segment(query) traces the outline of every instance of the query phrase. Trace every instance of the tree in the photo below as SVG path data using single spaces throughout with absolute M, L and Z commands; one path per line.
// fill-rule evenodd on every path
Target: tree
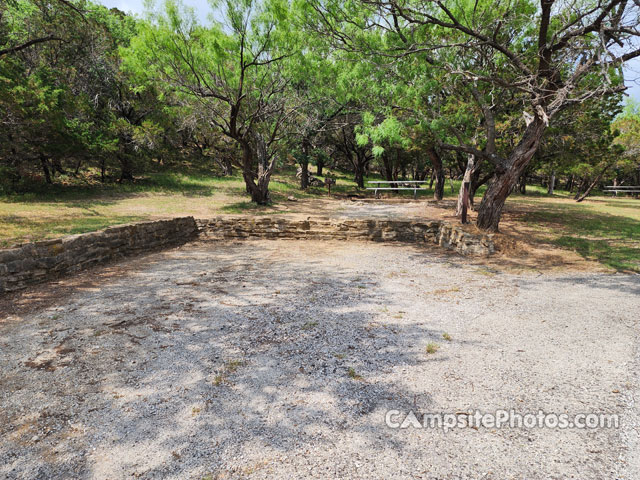
M 629 98 L 623 110 L 613 121 L 611 128 L 617 136 L 614 143 L 623 149 L 623 153 L 617 157 L 617 162 L 615 166 L 616 172 L 614 180 L 620 185 L 626 181 L 640 185 L 640 102 Z
M 528 0 L 506 3 L 495 0 L 465 3 L 454 3 L 437 0 L 362 0 L 353 5 L 331 2 L 315 3 L 326 31 L 351 48 L 397 57 L 429 53 L 430 62 L 447 72 L 452 83 L 459 80 L 481 83 L 490 87 L 498 97 L 511 99 L 518 104 L 523 117 L 518 126 L 517 142 L 511 148 L 493 153 L 480 150 L 468 142 L 455 144 L 443 141 L 439 147 L 480 157 L 494 166 L 494 173 L 478 211 L 477 226 L 487 230 L 497 230 L 505 201 L 534 156 L 550 120 L 567 107 L 594 98 L 606 97 L 624 89 L 621 66 L 625 62 L 640 55 L 640 49 L 634 43 L 640 35 L 638 28 L 640 7 L 639 3 L 622 0 L 570 3 L 542 0 L 537 4 Z M 372 42 L 368 32 L 377 29 L 384 31 L 391 38 L 405 38 L 404 43 L 390 42 L 386 45 Z M 489 62 L 464 62 L 465 58 L 487 54 Z M 446 61 L 453 58 L 462 59 L 456 62 Z
M 259 3 L 255 0 L 229 0 L 223 9 L 218 10 L 218 18 L 225 18 L 225 23 L 216 21 L 209 26 L 199 26 L 192 12 L 173 1 L 167 1 L 164 14 L 152 14 L 149 22 L 145 23 L 126 54 L 128 68 L 156 79 L 166 86 L 166 90 L 187 102 L 191 102 L 207 114 L 206 121 L 210 128 L 217 129 L 237 143 L 242 152 L 242 171 L 247 190 L 254 202 L 264 205 L 270 201 L 269 182 L 275 166 L 277 149 L 285 121 L 294 109 L 287 101 L 287 80 L 282 74 L 282 61 L 296 51 L 289 42 L 291 38 L 286 31 L 287 19 L 287 7 L 276 3 L 269 4 Z
M 33 0 L 5 0 L 0 7 L 0 58 L 19 53 L 32 47 L 51 42 L 67 42 L 71 40 L 69 36 L 70 30 L 65 30 L 64 25 L 84 18 L 85 10 L 85 2 L 81 0 L 55 0 L 51 1 Z

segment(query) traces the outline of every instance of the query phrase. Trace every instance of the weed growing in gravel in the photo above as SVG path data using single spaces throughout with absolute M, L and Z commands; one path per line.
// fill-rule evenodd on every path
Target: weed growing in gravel
M 453 288 L 443 289 L 438 289 L 431 292 L 427 292 L 428 295 L 440 295 L 458 292 L 460 291 L 460 287 L 451 287 Z
M 230 360 L 226 362 L 225 368 L 226 372 L 231 373 L 235 373 L 240 366 L 244 366 L 245 362 L 241 360 Z
M 480 268 L 476 270 L 475 269 L 474 273 L 485 276 L 491 277 L 496 275 L 496 272 L 484 268 Z
M 433 354 L 437 352 L 439 348 L 440 348 L 438 344 L 433 342 L 429 342 L 426 347 L 426 350 L 427 354 Z
M 242 360 L 229 360 L 224 364 L 223 371 L 215 376 L 212 383 L 216 386 L 219 386 L 227 382 L 228 380 L 227 376 L 236 372 L 239 367 L 243 366 L 247 363 Z
M 363 378 L 361 375 L 357 374 L 354 368 L 352 367 L 348 367 L 347 374 L 351 379 L 358 380 L 363 380 Z
M 451 341 L 452 339 L 452 337 L 446 332 L 445 331 L 442 335 L 443 339 L 447 341 Z
M 318 322 L 316 321 L 308 321 L 300 328 L 303 330 L 309 330 L 317 326 Z

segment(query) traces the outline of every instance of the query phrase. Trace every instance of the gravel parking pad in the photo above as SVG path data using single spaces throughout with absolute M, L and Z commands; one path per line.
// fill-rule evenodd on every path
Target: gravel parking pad
M 134 261 L 128 274 L 102 281 L 100 288 L 80 288 L 58 302 L 0 325 L 0 478 L 257 478 L 594 479 L 638 479 L 637 335 L 640 307 L 640 275 L 578 273 L 514 275 L 474 264 L 462 258 L 402 244 L 258 240 L 239 243 L 196 243 Z M 620 415 L 621 428 L 570 429 L 528 428 L 392 429 L 384 423 L 387 411 L 461 414 L 476 409 L 483 412 L 512 409 L 521 413 L 604 413 Z

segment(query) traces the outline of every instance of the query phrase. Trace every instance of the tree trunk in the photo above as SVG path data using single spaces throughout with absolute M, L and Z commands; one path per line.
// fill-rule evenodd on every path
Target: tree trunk
M 556 178 L 556 172 L 557 171 L 553 170 L 550 177 L 548 188 L 548 193 L 549 195 L 553 195 L 554 193 Z
M 364 183 L 364 179 L 366 158 L 359 152 L 355 152 L 355 158 L 353 163 L 354 167 L 354 179 L 359 189 L 365 187 Z
M 576 202 L 581 202 L 589 195 L 592 190 L 600 181 L 602 177 L 610 167 L 611 166 L 610 164 L 605 166 L 603 170 L 599 173 L 595 179 L 588 187 L 584 193 L 576 199 Z
M 522 195 L 526 195 L 527 177 L 526 173 L 524 173 L 520 176 L 517 187 L 519 191 Z
M 391 161 L 387 155 L 383 154 L 382 158 L 385 177 L 386 181 L 392 182 L 398 178 L 394 178 L 394 174 L 393 165 Z M 393 183 L 390 183 L 389 186 L 391 188 L 397 189 L 397 184 Z
M 570 192 L 573 190 L 574 180 L 574 176 L 572 175 L 571 174 L 568 178 L 567 183 L 565 187 L 565 191 L 566 189 L 569 193 Z
M 444 170 L 441 159 L 436 151 L 433 147 L 427 148 L 427 153 L 432 164 L 434 170 L 435 182 L 434 199 L 438 201 L 443 199 L 444 194 L 445 178 Z
M 269 161 L 267 146 L 260 134 L 254 134 L 254 146 L 244 139 L 241 143 L 243 154 L 243 177 L 245 181 L 247 191 L 251 196 L 253 202 L 260 205 L 265 205 L 270 203 L 269 183 L 275 164 L 274 160 Z M 257 160 L 257 175 L 254 171 L 254 161 Z
M 309 149 L 309 146 L 307 142 L 303 141 L 302 148 L 302 157 L 299 162 L 301 169 L 300 185 L 302 190 L 306 190 L 309 186 L 309 157 L 308 153 Z
M 322 176 L 323 174 L 324 160 L 321 160 L 319 157 L 317 160 L 317 169 L 316 171 L 318 176 Z
M 233 167 L 231 159 L 227 157 L 226 157 L 222 159 L 223 174 L 226 176 L 233 176 L 234 172 L 233 171 Z
M 530 162 L 538 147 L 546 126 L 545 122 L 537 114 L 525 130 L 522 138 L 506 161 L 505 168 L 495 172 L 480 205 L 476 224 L 481 229 L 491 231 L 497 231 L 505 202 L 520 177 Z
M 363 189 L 364 187 L 364 173 L 362 168 L 358 165 L 356 167 L 355 175 L 354 179 L 358 187 L 359 188 Z
M 464 204 L 465 193 L 464 189 L 464 185 L 467 181 L 471 184 L 472 175 L 476 168 L 476 163 L 474 155 L 469 154 L 462 182 L 460 188 L 455 215 L 458 216 L 462 215 L 462 212 Z M 470 197 L 470 192 L 467 193 L 467 199 L 471 198 Z
M 47 184 L 52 184 L 52 179 L 51 174 L 46 157 L 44 155 L 40 155 L 40 161 L 45 178 Z
M 472 174 L 471 178 L 471 182 L 469 190 L 469 201 L 471 206 L 475 206 L 474 199 L 477 191 L 480 187 L 488 182 L 492 175 L 488 174 L 481 178 L 480 179 L 481 169 L 482 158 L 476 160 L 476 166 Z
M 66 172 L 62 166 L 62 165 L 59 159 L 53 159 L 52 162 L 52 167 L 53 171 L 58 172 L 58 173 L 63 175 L 67 173 Z
M 301 168 L 301 172 L 300 185 L 302 190 L 306 190 L 309 186 L 309 172 L 308 165 L 309 165 L 308 161 L 301 161 L 300 164 Z
M 119 182 L 127 181 L 131 181 L 134 179 L 133 172 L 133 167 L 130 160 L 126 154 L 119 154 L 117 157 L 120 163 L 121 167 L 121 173 L 120 177 Z
M 588 188 L 589 178 L 587 177 L 582 177 L 581 181 L 576 191 L 576 193 L 574 197 L 574 200 L 578 200 L 582 194 L 582 192 L 586 190 Z

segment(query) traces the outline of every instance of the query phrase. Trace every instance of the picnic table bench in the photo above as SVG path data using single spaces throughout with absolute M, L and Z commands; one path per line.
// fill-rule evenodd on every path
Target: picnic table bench
M 421 188 L 420 185 L 429 183 L 429 180 L 412 180 L 408 181 L 400 180 L 398 181 L 368 181 L 367 184 L 375 184 L 375 187 L 367 187 L 366 190 L 374 190 L 376 198 L 379 198 L 379 191 L 392 190 L 406 190 L 414 192 L 414 199 L 417 198 L 418 191 L 427 191 L 427 189 Z M 394 187 L 386 185 L 397 185 Z
M 640 193 L 640 186 L 627 186 L 620 185 L 616 186 L 604 186 L 604 193 L 614 193 L 616 196 L 619 192 L 626 193 L 631 193 L 636 194 Z

